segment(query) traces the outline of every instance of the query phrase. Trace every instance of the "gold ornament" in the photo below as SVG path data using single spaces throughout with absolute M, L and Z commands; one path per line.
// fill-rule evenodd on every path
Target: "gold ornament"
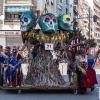
M 39 35 L 36 35 L 36 39 L 39 40 L 40 39 Z
M 45 36 L 43 34 L 41 37 L 42 42 L 43 41 L 45 40 Z
M 66 39 L 66 38 L 65 34 L 61 34 L 62 40 Z
M 25 35 L 26 36 L 29 34 L 26 32 Z
M 51 39 L 51 41 L 54 41 L 54 36 L 52 36 Z
M 55 38 L 55 41 L 59 40 L 58 39 L 57 35 Z
M 59 40 L 62 40 L 61 34 L 59 37 L 58 35 Z
M 31 33 L 29 31 L 28 33 L 28 37 L 30 37 Z
M 49 36 L 45 36 L 47 42 L 48 41 L 50 40 L 49 37 Z
M 32 33 L 32 37 L 34 38 L 34 33 Z
M 66 35 L 64 33 L 63 38 L 66 39 Z

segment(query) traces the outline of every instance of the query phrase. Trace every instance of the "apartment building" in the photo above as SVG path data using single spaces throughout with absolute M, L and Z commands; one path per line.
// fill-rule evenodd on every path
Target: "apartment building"
M 94 7 L 93 5 L 94 14 L 98 17 L 97 22 L 94 23 L 94 37 L 96 40 L 99 46 L 100 44 L 100 0 L 93 0 L 93 3 Z
M 73 10 L 74 18 L 73 16 L 74 24 L 74 28 L 75 26 L 77 30 L 81 30 L 82 35 L 86 35 L 85 36 L 88 40 L 89 36 L 89 17 L 88 19 L 89 15 L 89 3 L 88 4 L 87 0 L 74 0 L 73 5 L 74 3 L 73 7 L 74 9 Z M 93 34 L 93 20 L 91 17 L 90 21 L 91 24 L 90 29 L 90 33 Z M 90 11 L 91 12 L 91 16 L 93 15 L 93 11 Z M 91 37 L 93 37 L 92 34 Z
M 56 4 L 57 2 L 56 6 L 57 4 L 56 10 L 58 15 L 63 14 L 68 14 L 70 16 L 71 20 L 72 23 L 73 19 L 73 0 L 57 0 Z M 71 29 L 73 30 L 73 23 Z
M 52 13 L 56 15 L 56 16 L 60 14 L 69 14 L 71 17 L 72 22 L 73 20 L 73 0 L 0 0 L 0 6 L 1 4 L 0 9 L 1 7 L 0 13 L 1 17 L 0 15 L 0 40 L 2 41 L 1 43 L 4 47 L 9 44 L 10 45 L 22 45 L 22 42 L 20 28 L 20 16 L 24 11 L 28 11 L 32 10 L 33 11 L 39 16 L 42 14 L 45 7 L 45 3 L 47 8 L 47 9 L 49 13 Z
M 95 24 L 93 20 L 94 13 L 93 9 L 90 9 L 90 17 L 93 17 L 91 18 L 90 19 L 90 34 L 91 32 L 90 37 L 90 38 L 94 38 L 94 24 Z
M 83 25 L 84 23 L 83 28 L 83 35 L 85 35 L 85 36 L 88 40 L 89 36 L 89 17 L 88 19 L 89 15 L 89 2 L 88 4 L 87 0 L 84 0 L 82 4 L 83 4 L 83 17 L 82 15 L 83 19 Z
M 0 0 L 0 9 L 1 7 L 0 13 L 1 17 L 0 15 L 0 39 L 2 42 L 0 44 L 1 44 L 5 47 L 7 45 L 20 45 L 21 47 L 22 43 L 20 28 L 20 16 L 24 11 L 28 11 L 32 10 L 35 11 L 36 9 L 35 3 L 34 0 Z
M 1 7 L 0 14 L 0 39 L 2 42 L 0 44 L 1 44 L 5 47 L 7 45 L 22 45 L 22 42 L 20 28 L 20 16 L 24 11 L 28 11 L 32 10 L 34 12 L 38 15 L 40 16 L 42 13 L 45 7 L 45 3 L 47 6 L 46 6 L 47 8 L 49 13 L 54 13 L 52 14 L 59 15 L 55 12 L 57 12 L 56 9 L 57 5 L 56 4 L 57 0 L 0 0 L 0 9 Z
M 79 19 L 77 18 L 82 18 L 83 16 L 83 3 L 82 5 L 83 1 L 82 3 L 83 0 L 74 0 L 73 5 L 73 22 L 74 20 L 73 26 L 78 30 L 82 29 L 80 30 L 83 31 L 83 28 L 84 24 L 83 19 Z

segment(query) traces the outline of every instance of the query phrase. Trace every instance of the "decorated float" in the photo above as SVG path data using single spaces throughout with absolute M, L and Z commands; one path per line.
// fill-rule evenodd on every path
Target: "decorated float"
M 26 47 L 27 47 L 29 55 L 29 64 L 26 79 L 25 77 L 24 83 L 18 87 L 14 86 L 10 87 L 6 86 L 3 86 L 3 89 L 18 89 L 19 92 L 19 94 L 22 89 L 32 89 L 36 88 L 41 89 L 39 88 L 48 89 L 73 89 L 75 94 L 77 94 L 79 90 L 77 79 L 76 65 L 75 60 L 75 55 L 78 54 L 82 47 L 84 47 L 88 44 L 94 41 L 92 40 L 94 39 L 82 41 L 80 37 L 77 35 L 70 39 L 69 38 L 70 31 L 72 31 L 71 28 L 71 23 L 70 16 L 67 14 L 58 15 L 60 16 L 56 17 L 54 14 L 50 13 L 46 13 L 40 16 L 39 20 L 34 13 L 35 12 L 27 11 L 23 13 L 20 18 L 20 29 L 22 37 L 23 43 L 24 44 L 22 48 L 22 50 Z M 69 64 L 70 61 L 72 67 L 72 71 L 69 71 L 72 73 L 71 78 L 72 81 L 66 82 L 64 78 L 61 74 L 59 67 L 59 63 L 61 62 L 62 59 L 64 62 Z M 85 90 L 83 88 L 84 92 L 83 90 L 84 94 L 86 92 L 86 88 Z M 68 66 L 66 64 L 66 70 Z M 37 27 L 38 25 L 38 29 Z

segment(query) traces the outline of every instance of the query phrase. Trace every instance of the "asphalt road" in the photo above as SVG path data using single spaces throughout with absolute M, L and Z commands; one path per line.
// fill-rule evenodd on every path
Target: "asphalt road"
M 95 90 L 92 92 L 90 92 L 90 89 L 88 89 L 86 94 L 85 95 L 77 94 L 78 95 L 73 94 L 73 91 L 71 90 L 52 90 L 54 91 L 50 90 L 49 91 L 47 90 L 26 90 L 21 92 L 23 93 L 19 94 L 18 95 L 18 91 L 14 90 L 10 91 L 12 90 L 6 91 L 8 90 L 0 90 L 0 100 L 100 100 L 99 97 L 99 91 L 98 87 L 100 86 L 100 69 L 98 69 L 97 71 L 96 69 L 97 75 L 97 76 L 99 84 L 95 86 Z

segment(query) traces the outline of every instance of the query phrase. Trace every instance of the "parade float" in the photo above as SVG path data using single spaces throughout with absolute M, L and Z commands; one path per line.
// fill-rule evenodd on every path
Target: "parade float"
M 92 42 L 93 42 L 93 39 L 86 40 L 82 41 L 80 37 L 77 35 L 70 39 L 69 38 L 70 31 L 72 31 L 71 28 L 71 20 L 69 15 L 67 14 L 58 15 L 60 16 L 56 17 L 54 14 L 50 13 L 46 13 L 41 15 L 40 18 L 37 19 L 36 15 L 33 13 L 35 12 L 27 11 L 23 13 L 20 18 L 20 29 L 23 42 L 24 46 L 23 44 L 22 50 L 26 47 L 27 47 L 29 55 L 29 66 L 28 70 L 27 75 L 24 81 L 25 82 L 24 85 L 22 85 L 18 87 L 3 87 L 3 89 L 18 89 L 19 92 L 24 89 L 61 89 L 73 89 L 75 94 L 77 94 L 79 89 L 78 87 L 77 78 L 76 68 L 75 61 L 75 55 L 80 51 L 81 47 L 83 47 Z M 71 83 L 65 81 L 65 80 L 61 74 L 59 67 L 59 64 L 61 61 L 62 58 L 65 62 L 63 63 L 69 63 L 65 61 L 67 58 L 71 60 L 70 61 L 73 67 L 73 74 L 71 78 L 73 84 L 69 84 Z M 39 25 L 39 26 L 37 29 L 36 26 Z M 53 56 L 56 54 L 56 57 Z M 85 90 L 84 94 L 86 92 Z M 67 70 L 67 65 L 66 68 Z

